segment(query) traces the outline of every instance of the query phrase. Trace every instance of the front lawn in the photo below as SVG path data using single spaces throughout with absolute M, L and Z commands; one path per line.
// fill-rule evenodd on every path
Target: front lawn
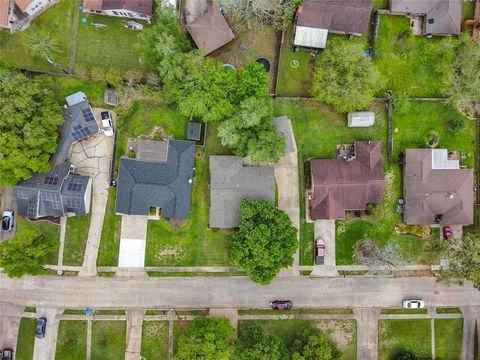
M 399 352 L 406 351 L 413 353 L 419 358 L 431 358 L 431 324 L 430 319 L 417 319 L 413 320 L 379 320 L 378 347 L 379 345 L 379 360 L 392 360 Z
M 64 360 L 83 360 L 86 358 L 87 338 L 87 321 L 64 321 L 60 321 L 58 333 L 56 353 L 56 358 Z
M 403 93 L 418 97 L 444 97 L 449 85 L 446 74 L 450 71 L 448 67 L 451 63 L 454 55 L 452 50 L 447 50 L 445 44 L 450 41 L 448 37 L 435 36 L 429 39 L 423 36 L 413 36 L 410 29 L 410 20 L 404 16 L 382 15 L 381 14 L 376 46 L 377 56 L 375 63 L 385 82 L 384 86 L 378 89 L 377 95 L 383 96 L 388 89 L 392 90 L 394 94 Z
M 105 69 L 113 68 L 124 71 L 130 69 L 140 71 L 149 70 L 140 63 L 140 55 L 136 48 L 137 39 L 140 32 L 128 29 L 124 27 L 128 19 L 82 13 L 79 17 L 76 59 L 76 66 L 82 66 L 87 69 L 94 67 L 99 67 Z M 96 30 L 92 23 L 107 25 L 106 28 Z M 86 24 L 81 22 L 82 16 L 88 19 Z M 148 26 L 147 23 L 136 20 L 136 22 L 141 22 L 144 26 Z
M 61 0 L 60 3 L 54 5 L 32 21 L 30 25 L 27 29 L 11 34 L 8 29 L 4 29 L 0 30 L 0 60 L 17 68 L 35 71 L 61 73 L 62 71 L 56 67 L 48 63 L 45 59 L 35 57 L 31 54 L 29 46 L 26 43 L 31 35 L 43 31 L 49 34 L 59 45 L 60 52 L 53 55 L 54 60 L 65 70 L 68 66 L 72 42 L 73 14 L 77 10 L 75 1 L 67 0 Z
M 182 336 L 186 335 L 186 334 L 188 330 L 191 325 L 191 321 L 174 321 L 174 330 L 173 334 L 174 350 L 174 356 L 177 352 L 179 340 Z
M 81 266 L 83 263 L 83 259 L 88 237 L 89 228 L 91 216 L 91 211 L 86 216 L 76 216 L 67 218 L 65 241 L 63 257 L 63 264 L 69 266 Z
M 328 107 L 313 101 L 275 101 L 275 116 L 287 115 L 291 119 L 298 150 L 300 191 L 300 265 L 313 265 L 313 251 L 314 229 L 313 224 L 307 224 L 305 220 L 305 172 L 304 167 L 310 159 L 335 158 L 337 144 L 348 144 L 358 140 L 378 140 L 383 142 L 382 150 L 385 155 L 387 136 L 385 106 L 383 102 L 375 102 L 370 109 L 376 113 L 375 125 L 369 128 L 348 128 L 346 114 L 335 113 Z
M 475 165 L 476 137 L 476 123 L 463 117 L 455 108 L 448 104 L 439 102 L 419 101 L 411 101 L 409 110 L 403 114 L 394 113 L 394 160 L 397 160 L 400 153 L 404 153 L 407 148 L 427 148 L 425 138 L 427 134 L 431 129 L 439 133 L 439 142 L 437 148 L 446 148 L 450 151 L 456 150 L 461 152 L 466 156 L 466 160 L 461 164 L 473 169 Z M 449 131 L 448 122 L 455 119 L 463 120 L 465 125 L 464 129 L 455 134 Z
M 126 345 L 126 321 L 93 321 L 92 326 L 92 345 L 91 360 L 116 360 L 124 358 Z
M 34 229 L 44 236 L 45 238 L 54 239 L 59 242 L 60 238 L 60 226 L 47 221 L 39 221 L 33 222 L 24 217 L 18 216 L 16 218 L 17 233 L 27 229 Z M 53 254 L 47 260 L 47 264 L 52 265 L 57 264 L 58 260 L 58 251 Z
M 169 358 L 168 357 L 169 325 L 168 321 L 144 321 L 143 324 L 142 333 L 141 356 L 149 360 L 161 360 Z
M 15 359 L 20 360 L 32 360 L 33 356 L 35 337 L 36 319 L 30 318 L 21 318 L 20 326 L 17 341 Z
M 117 266 L 118 264 L 119 247 L 120 243 L 121 220 L 121 216 L 115 213 L 116 188 L 110 187 L 109 190 L 108 200 L 103 224 L 100 244 L 97 262 L 97 266 Z
M 435 338 L 436 358 L 444 360 L 452 360 L 461 359 L 463 330 L 463 319 L 435 319 Z

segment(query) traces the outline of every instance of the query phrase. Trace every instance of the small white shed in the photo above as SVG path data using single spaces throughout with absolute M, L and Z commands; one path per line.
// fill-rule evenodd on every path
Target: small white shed
M 296 26 L 295 30 L 294 45 L 303 47 L 312 48 L 318 48 L 322 49 L 326 47 L 327 38 L 328 34 L 328 30 L 324 29 L 314 28 L 310 27 Z
M 375 119 L 375 113 L 373 112 L 356 112 L 352 113 L 348 113 L 348 127 L 369 127 L 373 125 L 374 125 Z

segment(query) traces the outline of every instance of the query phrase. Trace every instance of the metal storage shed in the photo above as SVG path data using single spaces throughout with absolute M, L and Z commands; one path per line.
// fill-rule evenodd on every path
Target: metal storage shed
M 373 125 L 374 125 L 375 117 L 375 113 L 373 112 L 356 112 L 352 113 L 348 113 L 348 127 L 369 127 Z

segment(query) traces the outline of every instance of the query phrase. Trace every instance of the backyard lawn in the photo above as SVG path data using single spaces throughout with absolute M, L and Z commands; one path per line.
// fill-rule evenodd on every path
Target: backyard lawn
M 59 242 L 60 238 L 60 226 L 47 221 L 42 221 L 32 222 L 26 219 L 25 217 L 17 216 L 16 219 L 17 233 L 22 231 L 24 229 L 35 229 L 45 237 L 50 239 L 53 238 Z M 48 259 L 47 264 L 57 264 L 58 260 L 58 252 L 56 252 Z
M 79 91 L 84 92 L 87 96 L 90 103 L 96 107 L 110 107 L 104 103 L 104 94 L 106 87 L 106 83 L 90 80 L 84 80 L 72 77 L 62 77 L 40 76 L 34 78 L 37 80 L 41 80 L 44 85 L 55 93 L 56 99 L 60 106 L 65 104 L 65 98 L 70 95 Z
M 38 71 L 61 73 L 62 71 L 56 67 L 48 63 L 45 59 L 33 57 L 30 52 L 29 46 L 26 43 L 32 34 L 44 31 L 57 41 L 60 49 L 59 53 L 53 56 L 55 61 L 64 69 L 68 68 L 72 39 L 73 14 L 76 9 L 75 1 L 67 0 L 61 0 L 59 4 L 54 5 L 34 20 L 27 29 L 11 34 L 8 29 L 0 30 L 0 60 L 17 68 Z
M 395 94 L 406 93 L 411 96 L 420 97 L 440 97 L 444 96 L 448 87 L 448 79 L 446 75 L 449 71 L 448 65 L 453 61 L 453 50 L 446 50 L 446 43 L 450 41 L 448 37 L 433 37 L 429 39 L 425 37 L 412 35 L 410 28 L 410 20 L 404 16 L 380 15 L 378 38 L 376 45 L 377 57 L 374 61 L 384 80 L 384 86 L 378 89 L 377 95 L 383 96 L 388 88 Z
M 175 321 L 174 324 L 173 343 L 174 341 L 174 356 L 177 352 L 179 339 L 184 335 L 185 335 L 188 329 L 191 325 L 191 321 Z
M 118 258 L 120 241 L 121 221 L 121 216 L 117 215 L 115 212 L 116 188 L 110 187 L 109 190 L 108 200 L 102 230 L 99 252 L 97 262 L 97 266 L 118 266 Z
M 92 326 L 92 353 L 91 360 L 115 360 L 124 358 L 125 354 L 126 340 L 126 321 L 93 321 Z
M 463 327 L 463 319 L 435 319 L 435 334 L 436 358 L 443 360 L 455 360 L 461 358 Z
M 56 359 L 69 360 L 83 360 L 86 358 L 87 340 L 87 321 L 64 321 L 60 321 L 57 343 L 56 354 Z
M 30 318 L 22 318 L 20 324 L 17 342 L 16 350 L 15 359 L 20 360 L 32 360 L 33 356 L 35 336 L 36 319 Z
M 151 360 L 162 360 L 168 358 L 168 350 L 169 328 L 169 323 L 166 321 L 144 321 L 143 324 L 142 333 L 141 356 L 146 359 Z
M 406 351 L 413 353 L 419 358 L 431 358 L 431 324 L 429 319 L 416 319 L 414 320 L 379 320 L 378 347 L 379 345 L 379 360 L 392 360 L 399 352 Z
M 83 263 L 83 259 L 87 241 L 91 215 L 91 211 L 85 216 L 76 216 L 67 218 L 67 225 L 66 229 L 64 250 L 63 259 L 63 264 L 69 266 L 81 266 Z

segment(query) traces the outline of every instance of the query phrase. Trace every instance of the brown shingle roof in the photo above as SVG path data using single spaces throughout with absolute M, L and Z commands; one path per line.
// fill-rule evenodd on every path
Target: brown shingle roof
M 188 31 L 199 49 L 203 50 L 204 54 L 206 55 L 216 50 L 233 40 L 235 36 L 220 10 L 211 3 L 208 7 L 207 12 L 186 26 Z
M 23 12 L 25 12 L 29 5 L 31 4 L 32 0 L 14 0 L 16 4 L 22 11 Z
M 324 29 L 335 32 L 358 34 L 363 34 L 367 32 L 370 16 L 372 9 L 372 4 L 371 0 L 305 0 L 299 8 L 297 12 L 297 20 L 296 24 L 299 26 Z
M 85 0 L 83 5 L 86 10 L 108 10 L 123 9 L 131 11 L 150 16 L 152 15 L 153 0 Z
M 405 205 L 404 220 L 406 224 L 425 225 L 434 224 L 436 215 L 442 215 L 441 223 L 447 225 L 473 224 L 473 173 L 472 169 L 433 168 L 433 149 L 406 149 L 406 155 L 404 173 L 404 187 Z
M 356 159 L 349 161 L 338 159 L 322 159 L 310 161 L 312 182 L 312 198 L 310 202 L 310 215 L 312 219 L 343 219 L 345 210 L 357 210 L 364 209 L 366 204 L 371 203 L 379 204 L 382 200 L 384 188 L 384 174 L 381 159 L 381 142 L 355 142 Z
M 10 0 L 0 0 L 0 26 L 6 26 L 8 25 L 8 21 L 9 7 Z

